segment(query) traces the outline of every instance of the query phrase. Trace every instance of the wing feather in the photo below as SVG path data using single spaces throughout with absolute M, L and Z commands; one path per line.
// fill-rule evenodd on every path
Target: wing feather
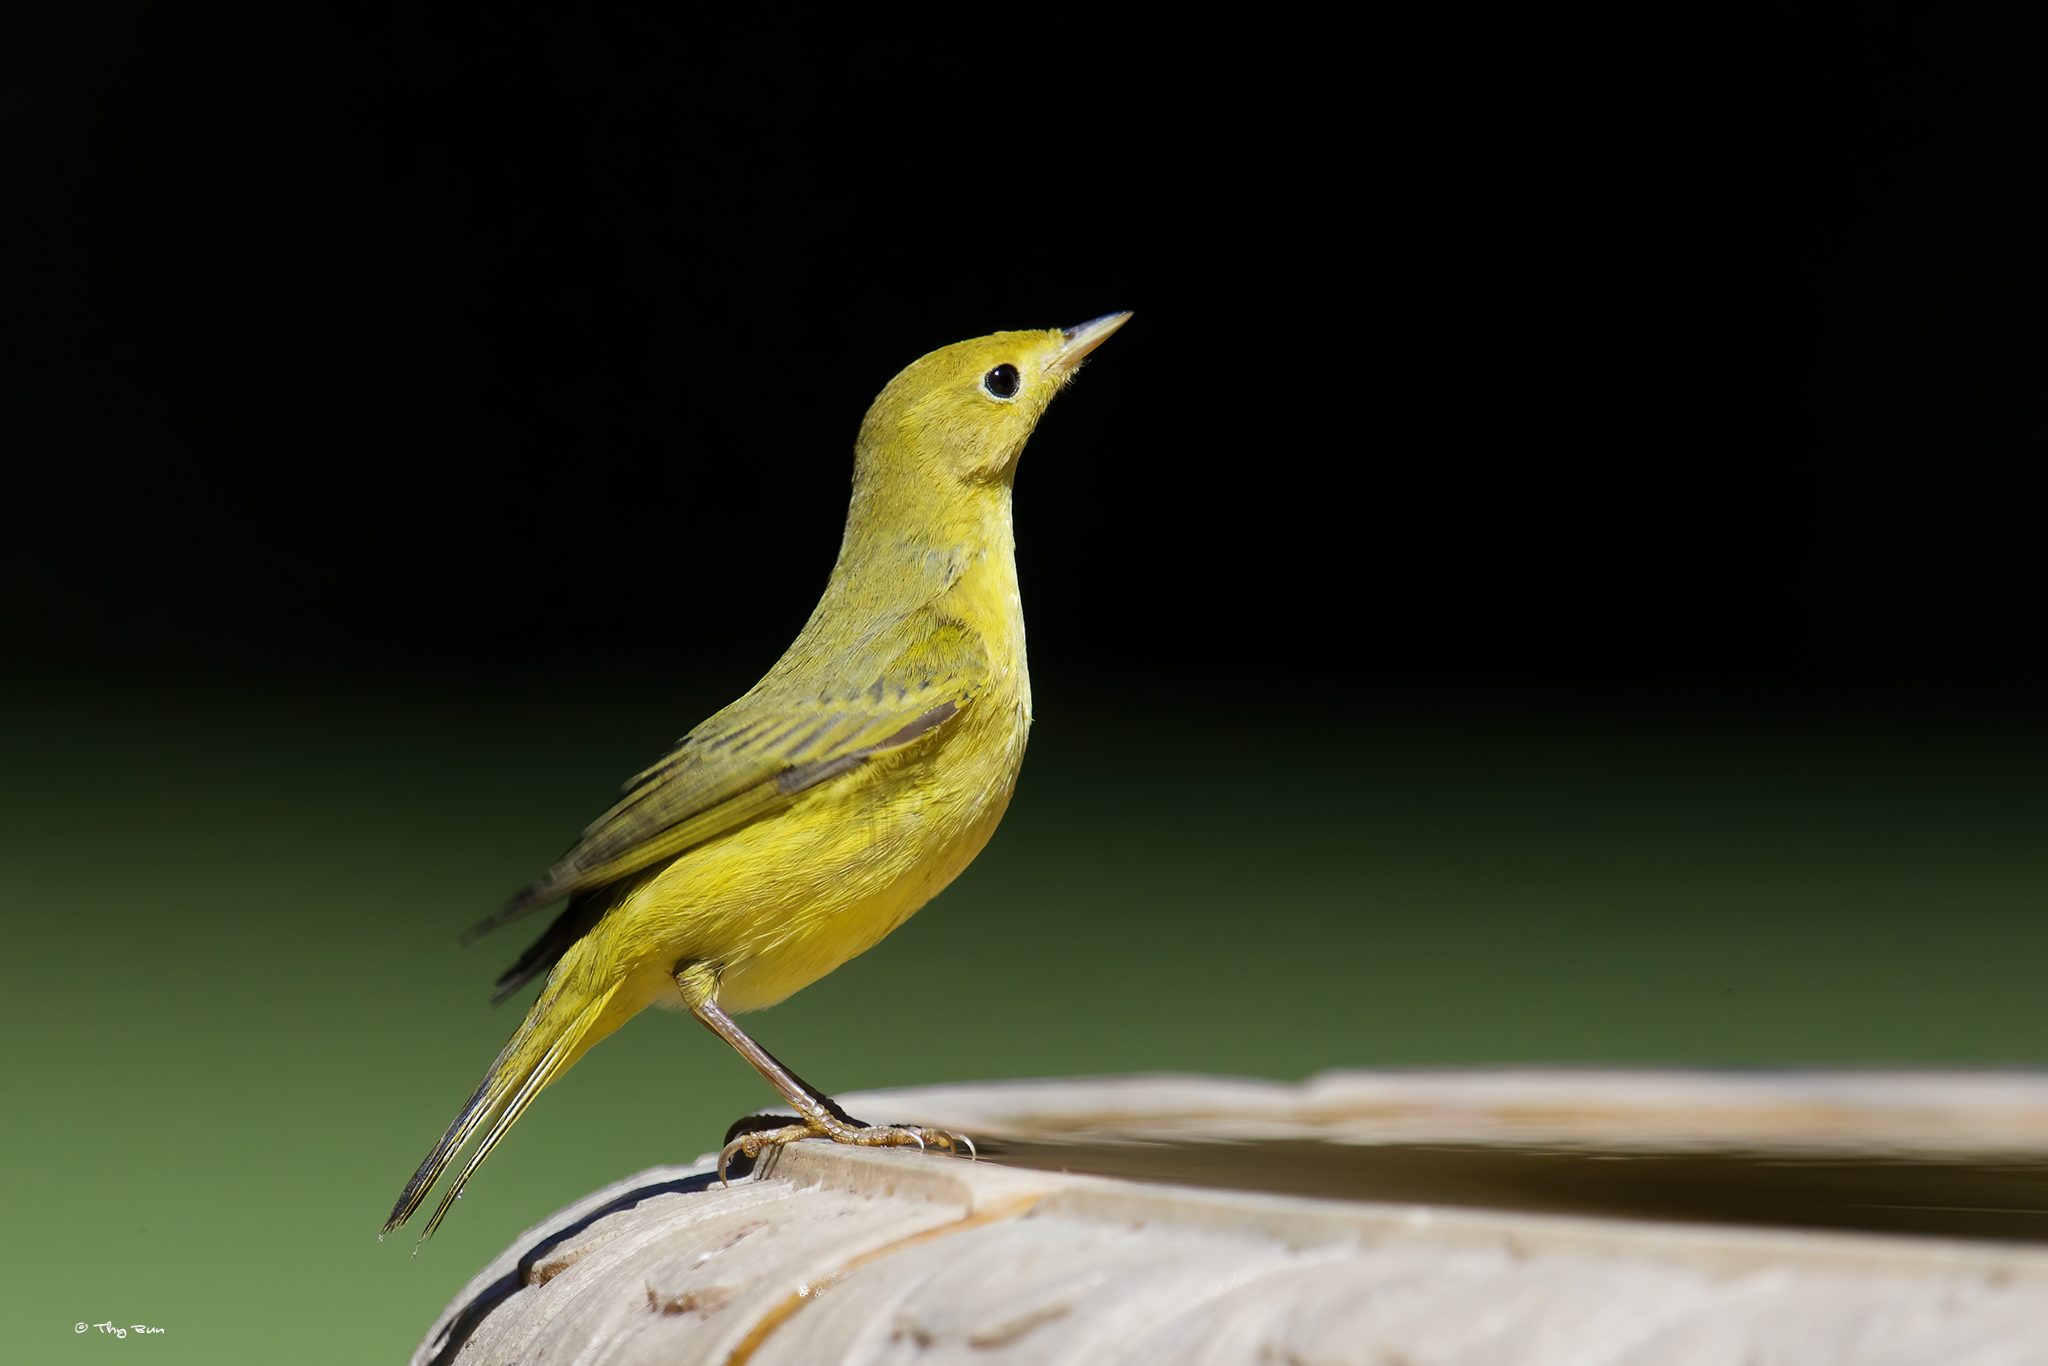
M 838 695 L 791 696 L 772 674 L 754 690 L 683 737 L 672 752 L 628 781 L 621 799 L 594 822 L 547 874 L 464 934 L 465 942 L 560 898 L 582 896 L 791 804 L 801 793 L 882 755 L 915 743 L 943 727 L 969 706 L 988 678 L 980 638 L 954 623 L 944 623 L 874 677 Z

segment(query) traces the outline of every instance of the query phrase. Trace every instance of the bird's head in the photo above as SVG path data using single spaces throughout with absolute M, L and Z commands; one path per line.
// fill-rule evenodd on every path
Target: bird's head
M 1132 315 L 1126 312 L 1107 315 L 1073 328 L 1000 333 L 947 346 L 926 355 L 900 372 L 875 400 L 862 426 L 857 456 L 857 481 L 913 484 L 926 496 L 1008 485 L 1018 456 L 1053 396 L 1072 378 L 1083 359 Z

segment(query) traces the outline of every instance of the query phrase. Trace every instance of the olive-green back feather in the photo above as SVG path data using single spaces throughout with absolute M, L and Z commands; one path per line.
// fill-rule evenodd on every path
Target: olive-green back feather
M 588 827 L 575 845 L 541 878 L 463 936 L 466 941 L 565 896 L 576 897 L 595 891 L 745 824 L 787 808 L 807 790 L 931 734 L 968 706 L 989 677 L 984 642 L 952 622 L 903 623 L 915 638 L 868 679 L 857 674 L 840 688 L 817 692 L 813 684 L 794 682 L 781 664 L 752 691 L 687 734 L 668 756 L 628 781 L 622 799 Z

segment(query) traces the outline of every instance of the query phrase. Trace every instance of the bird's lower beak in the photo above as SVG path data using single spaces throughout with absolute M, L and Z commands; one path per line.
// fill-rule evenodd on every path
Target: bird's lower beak
M 1080 325 L 1063 330 L 1064 341 L 1061 347 L 1053 356 L 1047 367 L 1051 371 L 1062 376 L 1070 375 L 1087 355 L 1130 319 L 1133 313 L 1126 311 L 1102 316 Z

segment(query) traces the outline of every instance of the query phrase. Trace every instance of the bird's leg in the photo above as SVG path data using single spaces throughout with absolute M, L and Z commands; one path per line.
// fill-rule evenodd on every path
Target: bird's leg
M 750 1037 L 707 996 L 701 996 L 677 975 L 692 1014 L 747 1060 L 781 1095 L 799 1115 L 801 1123 L 743 1134 L 727 1143 L 719 1157 L 719 1175 L 724 1182 L 728 1162 L 735 1152 L 752 1161 L 766 1150 L 816 1136 L 858 1146 L 900 1146 L 933 1147 L 950 1152 L 964 1150 L 973 1156 L 974 1146 L 967 1137 L 946 1131 L 908 1126 L 870 1125 L 852 1118 L 838 1105 L 797 1076 Z

